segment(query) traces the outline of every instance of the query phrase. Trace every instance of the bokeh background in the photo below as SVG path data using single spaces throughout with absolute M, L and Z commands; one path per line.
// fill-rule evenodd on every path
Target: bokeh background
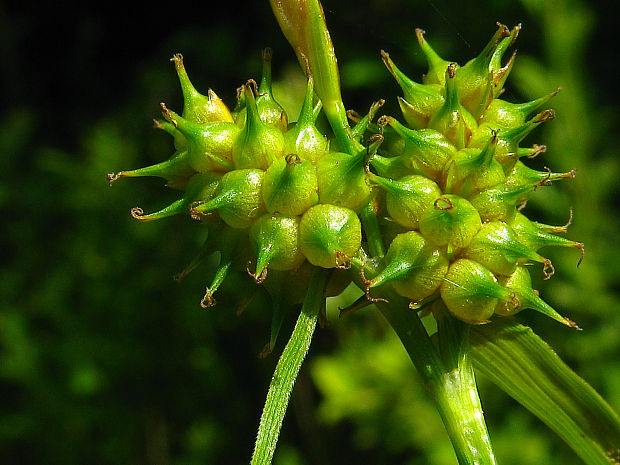
M 216 308 L 205 311 L 198 304 L 211 277 L 208 266 L 200 267 L 180 284 L 171 279 L 194 257 L 205 232 L 187 217 L 140 225 L 128 215 L 137 204 L 150 212 L 174 200 L 177 194 L 155 179 L 120 181 L 110 188 L 104 174 L 162 161 L 173 152 L 170 138 L 150 126 L 162 100 L 178 111 L 183 103 L 170 56 L 181 51 L 192 80 L 202 92 L 212 87 L 229 105 L 234 105 L 235 89 L 249 77 L 260 78 L 260 50 L 267 45 L 274 49 L 275 93 L 294 121 L 305 84 L 289 47 L 279 30 L 267 2 L 191 2 L 140 5 L 116 1 L 79 3 L 9 2 L 0 3 L 1 96 L 0 127 L 0 189 L 2 265 L 0 271 L 0 462 L 8 464 L 110 464 L 179 465 L 248 463 L 264 397 L 279 353 L 295 318 L 287 318 L 275 354 L 260 360 L 257 355 L 267 340 L 271 314 L 266 300 L 260 292 L 239 316 L 236 301 L 252 293 L 234 279 L 222 288 Z M 558 116 L 529 138 L 550 148 L 530 166 L 565 171 L 578 168 L 578 178 L 541 189 L 528 205 L 529 216 L 547 223 L 565 224 L 572 206 L 575 217 L 568 236 L 586 243 L 586 259 L 577 271 L 577 250 L 548 251 L 558 271 L 551 281 L 536 284 L 550 303 L 585 329 L 579 333 L 526 311 L 520 318 L 540 335 L 619 412 L 620 408 L 620 285 L 618 199 L 618 46 L 613 15 L 600 3 L 571 0 L 369 0 L 354 2 L 323 1 L 341 67 L 345 105 L 363 113 L 376 98 L 387 98 L 383 112 L 396 115 L 398 89 L 378 57 L 384 48 L 404 71 L 417 79 L 426 69 L 412 30 L 423 27 L 431 44 L 445 57 L 463 63 L 479 51 L 495 30 L 495 21 L 524 25 L 517 43 L 518 55 L 505 98 L 515 101 L 539 97 L 561 85 L 564 89 L 550 104 Z M 345 300 L 330 302 L 329 324 L 318 331 L 292 398 L 275 461 L 277 465 L 344 464 L 455 464 L 454 455 L 442 426 L 400 344 L 377 312 L 369 308 L 339 320 L 335 315 Z M 482 377 L 478 379 L 492 439 L 501 464 L 579 464 L 578 458 L 543 424 Z

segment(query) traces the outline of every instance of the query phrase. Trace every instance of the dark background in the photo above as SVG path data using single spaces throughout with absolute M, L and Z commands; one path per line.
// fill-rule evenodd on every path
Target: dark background
M 229 105 L 234 105 L 235 88 L 250 77 L 260 77 L 260 49 L 273 47 L 276 91 L 303 78 L 266 2 L 139 5 L 128 2 L 40 5 L 12 2 L 0 4 L 0 31 L 2 111 L 0 115 L 0 187 L 2 263 L 0 274 L 0 462 L 27 464 L 247 464 L 263 402 L 277 354 L 263 360 L 256 358 L 267 339 L 270 315 L 266 300 L 260 295 L 239 318 L 235 315 L 235 280 L 223 288 L 215 310 L 203 311 L 198 304 L 211 275 L 202 267 L 179 284 L 170 279 L 193 257 L 205 233 L 186 217 L 139 225 L 127 213 L 131 207 L 159 208 L 177 196 L 156 180 L 121 181 L 109 188 L 104 174 L 162 161 L 172 153 L 170 139 L 150 126 L 162 100 L 178 111 L 182 102 L 170 56 L 181 51 L 193 82 L 203 93 L 211 86 Z M 379 50 L 386 49 L 404 72 L 417 79 L 426 69 L 412 30 L 421 26 L 440 55 L 463 63 L 479 51 L 495 30 L 495 21 L 525 25 L 518 39 L 518 59 L 505 96 L 510 100 L 531 99 L 562 85 L 564 89 L 552 103 L 559 116 L 532 139 L 550 146 L 544 160 L 532 161 L 559 171 L 578 167 L 579 177 L 569 184 L 556 184 L 531 204 L 531 215 L 545 222 L 563 224 L 572 205 L 576 218 L 569 237 L 585 242 L 588 254 L 579 272 L 574 267 L 577 251 L 553 251 L 550 255 L 559 271 L 551 282 L 540 285 L 543 297 L 585 329 L 579 335 L 533 314 L 522 317 L 616 408 L 620 408 L 618 285 L 617 120 L 618 45 L 615 20 L 604 5 L 566 0 L 542 1 L 375 1 L 353 3 L 325 1 L 324 7 L 341 68 L 345 104 L 361 113 L 378 97 L 388 100 L 383 112 L 397 115 L 395 97 L 400 92 L 379 60 Z M 275 462 L 279 464 L 454 464 L 450 445 L 401 348 L 377 313 L 368 311 L 332 323 L 317 333 L 309 359 L 298 383 Z M 537 420 L 483 379 L 479 380 L 492 437 L 503 464 L 579 463 L 578 459 Z M 293 321 L 285 321 L 285 337 Z

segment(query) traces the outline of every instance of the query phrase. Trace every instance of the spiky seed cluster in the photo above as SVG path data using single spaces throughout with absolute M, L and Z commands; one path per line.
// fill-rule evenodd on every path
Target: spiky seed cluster
M 110 183 L 121 177 L 154 176 L 165 178 L 168 186 L 185 191 L 179 200 L 153 214 L 136 207 L 130 214 L 140 221 L 149 221 L 185 212 L 209 228 L 209 238 L 201 254 L 179 277 L 188 274 L 201 259 L 219 250 L 220 263 L 200 305 L 206 308 L 215 304 L 214 294 L 231 269 L 245 269 L 257 284 L 264 282 L 277 307 L 300 303 L 310 267 L 348 269 L 353 257 L 363 257 L 363 233 L 359 213 L 370 203 L 386 227 L 382 238 L 390 243 L 377 275 L 367 280 L 362 267 L 362 279 L 369 301 L 375 288 L 390 284 L 397 293 L 410 299 L 414 309 L 439 298 L 455 316 L 469 323 L 486 323 L 493 314 L 510 315 L 530 307 L 566 324 L 575 326 L 548 306 L 532 288 L 527 263 L 540 262 L 546 279 L 554 273 L 550 261 L 537 253 L 540 248 L 551 245 L 574 247 L 583 252 L 583 245 L 557 235 L 567 229 L 530 221 L 520 212 L 533 190 L 554 180 L 574 177 L 574 173 L 538 172 L 527 167 L 520 159 L 544 152 L 544 146 L 522 147 L 518 145 L 537 125 L 554 117 L 552 109 L 529 116 L 558 92 L 524 104 L 514 104 L 497 98 L 513 65 L 514 54 L 504 66 L 501 59 L 520 31 L 500 26 L 481 54 L 461 67 L 440 58 L 425 40 L 421 30 L 415 31 L 430 67 L 421 84 L 409 79 L 396 66 L 387 53 L 382 52 L 383 61 L 404 92 L 398 100 L 406 125 L 387 115 L 372 123 L 383 101 L 375 102 L 366 116 L 348 113 L 356 124 L 349 131 L 358 153 L 343 153 L 314 125 L 322 105 L 314 94 L 312 77 L 308 78 L 306 97 L 296 123 L 289 124 L 286 112 L 273 97 L 271 86 L 271 51 L 263 51 L 263 75 L 259 85 L 251 79 L 237 90 L 237 106 L 232 112 L 212 90 L 200 95 L 189 79 L 180 54 L 173 57 L 185 102 L 181 116 L 162 104 L 163 119 L 154 125 L 173 136 L 175 151 L 169 160 L 144 168 L 109 175 Z M 335 273 L 330 292 L 336 295 L 351 281 L 347 273 Z
M 406 124 L 385 115 L 378 120 L 385 137 L 396 133 L 398 143 L 379 151 L 370 161 L 369 180 L 382 188 L 381 208 L 387 217 L 403 229 L 392 241 L 384 261 L 384 268 L 370 280 L 364 279 L 368 293 L 375 287 L 391 281 L 398 293 L 411 299 L 413 309 L 439 297 L 454 316 L 471 323 L 485 323 L 495 313 L 506 316 L 527 308 L 535 309 L 567 325 L 577 327 L 574 323 L 561 316 L 542 300 L 534 290 L 526 265 L 539 262 L 546 280 L 553 275 L 554 269 L 550 261 L 537 252 L 545 246 L 565 246 L 579 249 L 583 258 L 583 244 L 557 236 L 567 227 L 555 227 L 531 221 L 521 213 L 529 197 L 534 190 L 555 180 L 575 177 L 575 170 L 567 173 L 540 172 L 529 168 L 521 161 L 546 151 L 544 146 L 520 147 L 521 141 L 541 123 L 553 119 L 553 110 L 536 111 L 558 93 L 559 89 L 531 102 L 516 104 L 500 99 L 505 81 L 514 64 L 515 53 L 502 65 L 502 58 L 519 33 L 520 25 L 510 29 L 498 23 L 498 29 L 480 54 L 462 66 L 441 58 L 426 41 L 422 30 L 416 30 L 418 41 L 430 67 L 420 83 L 408 78 L 394 63 L 386 52 L 381 52 L 384 63 L 401 88 L 404 96 L 397 99 Z

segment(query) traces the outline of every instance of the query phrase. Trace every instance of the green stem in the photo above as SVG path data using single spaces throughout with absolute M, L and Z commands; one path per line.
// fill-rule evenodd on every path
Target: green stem
M 347 118 L 346 112 L 343 101 L 340 99 L 338 100 L 323 102 L 323 109 L 330 125 L 334 133 L 336 140 L 341 147 L 343 151 L 352 155 L 358 152 L 350 133 L 350 129 Z
M 329 270 L 315 266 L 309 285 L 305 301 L 293 332 L 280 358 L 273 374 L 259 426 L 256 442 L 250 465 L 267 465 L 271 463 L 290 396 L 296 379 L 304 359 L 308 351 L 318 318 L 319 312 L 325 301 L 325 291 Z
M 496 464 L 495 458 L 484 419 L 483 412 L 478 393 L 470 353 L 469 335 L 471 326 L 456 319 L 450 315 L 445 306 L 441 304 L 435 307 L 435 316 L 437 320 L 438 328 L 439 349 L 447 369 L 441 387 L 443 391 L 437 399 L 438 403 L 445 404 L 440 406 L 439 410 L 451 438 L 460 463 L 475 464 Z
M 412 361 L 421 375 L 428 393 L 434 401 L 450 438 L 460 465 L 495 465 L 496 461 L 490 442 L 479 398 L 474 375 L 469 355 L 468 328 L 465 324 L 461 324 L 448 315 L 438 321 L 440 337 L 443 341 L 439 343 L 441 355 L 437 351 L 416 312 L 406 308 L 399 308 L 391 303 L 378 302 L 378 307 L 400 338 Z M 453 321 L 440 321 L 448 318 Z
M 385 247 L 381 233 L 373 200 L 371 200 L 362 210 L 360 215 L 365 234 L 366 233 L 369 251 L 372 257 L 376 257 L 385 255 Z
M 490 442 L 478 393 L 469 353 L 469 326 L 451 317 L 445 309 L 437 304 L 434 308 L 438 326 L 438 345 L 434 344 L 416 311 L 409 309 L 407 301 L 382 285 L 377 289 L 378 293 L 377 297 L 385 298 L 388 302 L 376 301 L 377 306 L 399 337 L 411 360 L 421 376 L 426 390 L 434 401 L 450 438 L 460 465 L 495 465 L 496 461 Z M 378 267 L 368 260 L 365 269 L 366 278 L 370 279 L 378 273 Z M 359 273 L 360 260 L 356 259 L 352 263 L 354 277 Z

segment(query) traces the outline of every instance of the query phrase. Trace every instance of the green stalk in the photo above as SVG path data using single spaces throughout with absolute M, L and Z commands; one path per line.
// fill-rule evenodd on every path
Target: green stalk
M 291 336 L 276 366 L 270 385 L 261 417 L 255 446 L 250 465 L 269 465 L 272 461 L 280 431 L 291 393 L 296 379 L 304 359 L 308 351 L 317 322 L 319 312 L 325 301 L 325 290 L 330 270 L 318 267 L 314 267 L 306 296 L 298 320 Z
M 399 307 L 391 303 L 377 302 L 378 308 L 396 332 L 415 366 L 422 377 L 427 391 L 435 403 L 451 441 L 460 465 L 495 465 L 496 463 L 485 422 L 469 354 L 468 327 L 463 324 L 458 327 L 458 323 L 448 315 L 439 319 L 439 334 L 441 358 L 416 312 L 411 310 L 405 305 Z M 451 322 L 443 322 L 443 318 L 450 318 Z
M 304 71 L 311 74 L 314 80 L 315 90 L 323 105 L 323 109 L 333 131 L 336 139 L 342 150 L 353 155 L 358 150 L 350 136 L 350 129 L 346 112 L 341 96 L 339 71 L 331 37 L 327 28 L 322 7 L 319 0 L 270 0 L 273 12 L 285 36 L 296 53 L 301 66 Z
M 448 432 L 453 442 L 458 441 L 459 445 L 454 447 L 460 462 L 480 464 L 496 464 L 495 458 L 484 419 L 482 408 L 478 394 L 470 351 L 470 325 L 462 322 L 451 316 L 443 304 L 435 306 L 435 316 L 438 326 L 438 340 L 440 351 L 447 369 L 444 378 L 444 382 L 441 387 L 444 391 L 442 395 L 438 397 L 438 401 L 447 404 L 439 409 L 445 424 L 448 430 L 456 428 L 456 431 Z
M 387 303 L 380 300 L 375 304 L 396 332 L 414 365 L 420 374 L 426 389 L 436 406 L 448 433 L 460 465 L 495 465 L 496 463 L 479 398 L 470 356 L 469 333 L 469 326 L 456 320 L 442 307 L 436 309 L 435 315 L 438 325 L 438 345 L 434 344 L 416 312 L 408 308 L 408 302 L 393 292 L 379 287 L 380 297 L 387 299 Z M 366 277 L 370 278 L 379 271 L 369 261 L 365 268 Z M 355 275 L 361 263 L 359 259 L 352 262 Z

